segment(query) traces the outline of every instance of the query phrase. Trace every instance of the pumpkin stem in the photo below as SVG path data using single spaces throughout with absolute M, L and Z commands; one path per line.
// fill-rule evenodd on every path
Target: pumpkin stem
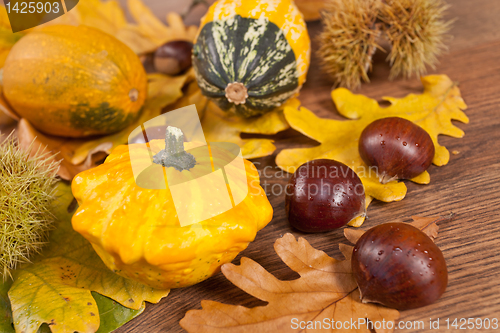
M 153 157 L 153 162 L 164 167 L 173 167 L 179 171 L 188 170 L 192 168 L 196 165 L 196 161 L 193 155 L 185 151 L 184 146 L 184 136 L 180 128 L 168 126 L 166 131 L 165 140 L 165 148 Z
M 249 97 L 247 88 L 241 83 L 236 82 L 234 83 L 229 83 L 225 89 L 226 95 L 225 95 L 228 100 L 230 103 L 234 103 L 236 105 L 245 104 L 247 98 Z

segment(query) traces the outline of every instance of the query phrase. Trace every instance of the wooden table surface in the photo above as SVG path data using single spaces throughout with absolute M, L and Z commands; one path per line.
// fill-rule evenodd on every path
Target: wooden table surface
M 500 318 L 500 189 L 500 35 L 499 30 L 500 0 L 449 0 L 448 18 L 458 18 L 451 33 L 455 37 L 448 43 L 450 52 L 440 57 L 441 63 L 432 73 L 447 74 L 452 80 L 457 81 L 468 108 L 466 112 L 470 119 L 470 124 L 456 123 L 466 133 L 463 139 L 440 136 L 438 141 L 451 151 L 456 150 L 459 154 L 451 156 L 447 166 L 430 168 L 431 181 L 430 185 L 418 185 L 407 181 L 408 192 L 404 201 L 389 203 L 373 202 L 368 209 L 369 218 L 362 227 L 366 228 L 414 215 L 429 216 L 446 214 L 451 211 L 456 214 L 455 220 L 440 225 L 440 232 L 436 242 L 443 252 L 448 264 L 449 280 L 447 291 L 436 303 L 426 307 L 402 312 L 400 321 L 424 320 L 427 329 L 411 332 L 444 332 L 448 330 L 429 330 L 428 318 L 444 320 L 458 318 Z M 188 288 L 172 290 L 169 296 L 156 305 L 149 304 L 143 314 L 118 330 L 121 333 L 183 332 L 178 323 L 189 309 L 201 309 L 200 301 L 204 299 L 252 307 L 265 304 L 235 287 L 220 273 L 206 281 Z M 313 246 L 336 258 L 341 258 L 337 244 L 345 241 L 342 229 L 322 234 L 304 234 L 290 228 L 285 216 L 283 195 L 275 197 L 269 192 L 269 198 L 274 208 L 274 217 L 267 227 L 258 233 L 255 241 L 233 261 L 238 265 L 242 255 L 254 260 L 280 279 L 293 279 L 299 277 L 278 258 L 273 249 L 274 240 L 287 233 L 306 238 Z M 411 92 L 420 93 L 422 88 L 419 79 L 388 81 L 388 69 L 383 53 L 375 57 L 374 71 L 371 76 L 372 81 L 356 91 L 377 99 L 386 96 L 401 97 Z M 300 96 L 303 105 L 324 117 L 339 117 L 330 98 L 331 83 L 317 67 L 317 58 L 313 57 L 308 80 Z M 291 130 L 275 135 L 277 150 L 274 155 L 254 160 L 262 168 L 267 165 L 273 166 L 273 174 L 279 171 L 274 162 L 275 154 L 283 148 L 318 144 Z M 161 18 L 167 10 L 181 10 L 187 5 L 185 0 L 145 0 Z M 271 178 L 263 178 L 261 182 L 286 184 L 287 178 L 279 175 Z M 312 39 L 321 30 L 318 22 L 309 24 Z M 480 330 L 480 332 L 493 332 L 493 330 Z M 198 8 L 198 16 L 204 10 Z M 318 48 L 315 41 L 313 49 Z

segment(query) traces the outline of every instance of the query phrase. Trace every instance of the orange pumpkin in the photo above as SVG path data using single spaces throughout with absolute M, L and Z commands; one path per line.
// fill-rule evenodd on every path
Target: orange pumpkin
M 39 130 L 47 134 L 71 137 L 83 137 L 92 135 L 109 134 L 123 129 L 132 123 L 139 115 L 147 94 L 147 81 L 144 69 L 139 59 L 130 48 L 110 35 L 89 27 L 55 25 L 36 30 L 26 35 L 14 45 L 6 60 L 3 73 L 4 95 L 17 113 L 28 120 Z

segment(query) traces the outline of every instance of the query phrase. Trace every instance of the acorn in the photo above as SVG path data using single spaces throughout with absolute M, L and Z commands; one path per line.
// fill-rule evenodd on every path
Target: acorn
M 45 153 L 39 150 L 32 152 L 32 144 L 27 152 L 20 148 L 12 133 L 0 145 L 0 204 L 2 208 L 0 212 L 0 273 L 4 281 L 11 276 L 11 272 L 19 263 L 28 262 L 35 253 L 39 253 L 48 238 L 48 233 L 51 228 L 54 218 L 50 211 L 50 206 L 55 197 L 55 185 L 58 180 L 56 175 L 60 162 L 49 159 L 49 152 Z
M 386 52 L 378 43 L 384 36 L 392 46 L 387 59 L 391 66 L 390 79 L 400 75 L 407 77 L 424 74 L 428 65 L 433 68 L 437 61 L 437 56 L 446 48 L 444 43 L 452 22 L 444 20 L 444 13 L 448 7 L 443 0 L 326 0 L 325 9 L 322 14 L 323 32 L 319 35 L 320 47 L 318 52 L 322 66 L 325 72 L 331 76 L 335 84 L 352 88 L 358 87 L 362 81 L 369 82 L 368 74 L 372 67 L 372 58 L 377 49 Z
M 427 235 L 408 223 L 385 223 L 370 229 L 361 236 L 354 247 L 351 264 L 353 273 L 359 288 L 362 302 L 372 302 L 377 303 L 400 310 L 419 308 L 430 304 L 439 299 L 446 289 L 448 281 L 448 274 L 445 259 L 441 251 Z

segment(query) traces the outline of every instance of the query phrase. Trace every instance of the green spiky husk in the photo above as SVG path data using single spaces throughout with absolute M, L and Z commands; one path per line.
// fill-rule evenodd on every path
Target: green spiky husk
M 380 28 L 376 23 L 378 10 L 381 4 L 379 0 L 330 0 L 325 3 L 325 9 L 322 15 L 323 30 L 319 37 L 320 47 L 318 51 L 323 69 L 333 78 L 336 84 L 353 88 L 359 86 L 362 79 L 369 82 L 368 72 L 371 68 L 371 58 L 376 49 L 381 47 L 376 43 L 381 33 Z
M 385 31 L 388 39 L 392 46 L 388 59 L 391 65 L 391 79 L 401 74 L 405 77 L 410 77 L 414 74 L 421 75 L 426 72 L 426 65 L 433 68 L 437 61 L 437 57 L 445 48 L 444 40 L 451 26 L 451 21 L 447 22 L 443 20 L 444 13 L 448 7 L 444 1 L 440 0 L 388 0 L 385 5 L 381 7 L 379 18 L 384 23 Z
M 326 0 L 325 9 L 322 15 L 323 31 L 319 38 L 320 43 L 319 54 L 323 69 L 331 76 L 337 85 L 355 88 L 359 86 L 362 81 L 369 82 L 368 73 L 371 69 L 372 56 L 376 49 L 384 50 L 377 44 L 380 37 L 385 36 L 391 45 L 391 49 L 387 59 L 391 66 L 390 79 L 400 75 L 408 77 L 425 73 L 426 66 L 434 66 L 437 61 L 437 57 L 445 48 L 444 42 L 452 22 L 443 20 L 444 13 L 448 7 L 443 0 Z
M 31 147 L 28 151 L 23 150 L 18 146 L 17 141 L 11 134 L 0 145 L 0 274 L 4 280 L 11 276 L 11 272 L 19 263 L 28 262 L 33 254 L 38 253 L 45 242 L 54 219 L 48 208 L 54 199 L 54 186 L 57 181 L 56 174 L 60 163 L 46 158 L 50 155 L 39 150 L 34 152 Z

